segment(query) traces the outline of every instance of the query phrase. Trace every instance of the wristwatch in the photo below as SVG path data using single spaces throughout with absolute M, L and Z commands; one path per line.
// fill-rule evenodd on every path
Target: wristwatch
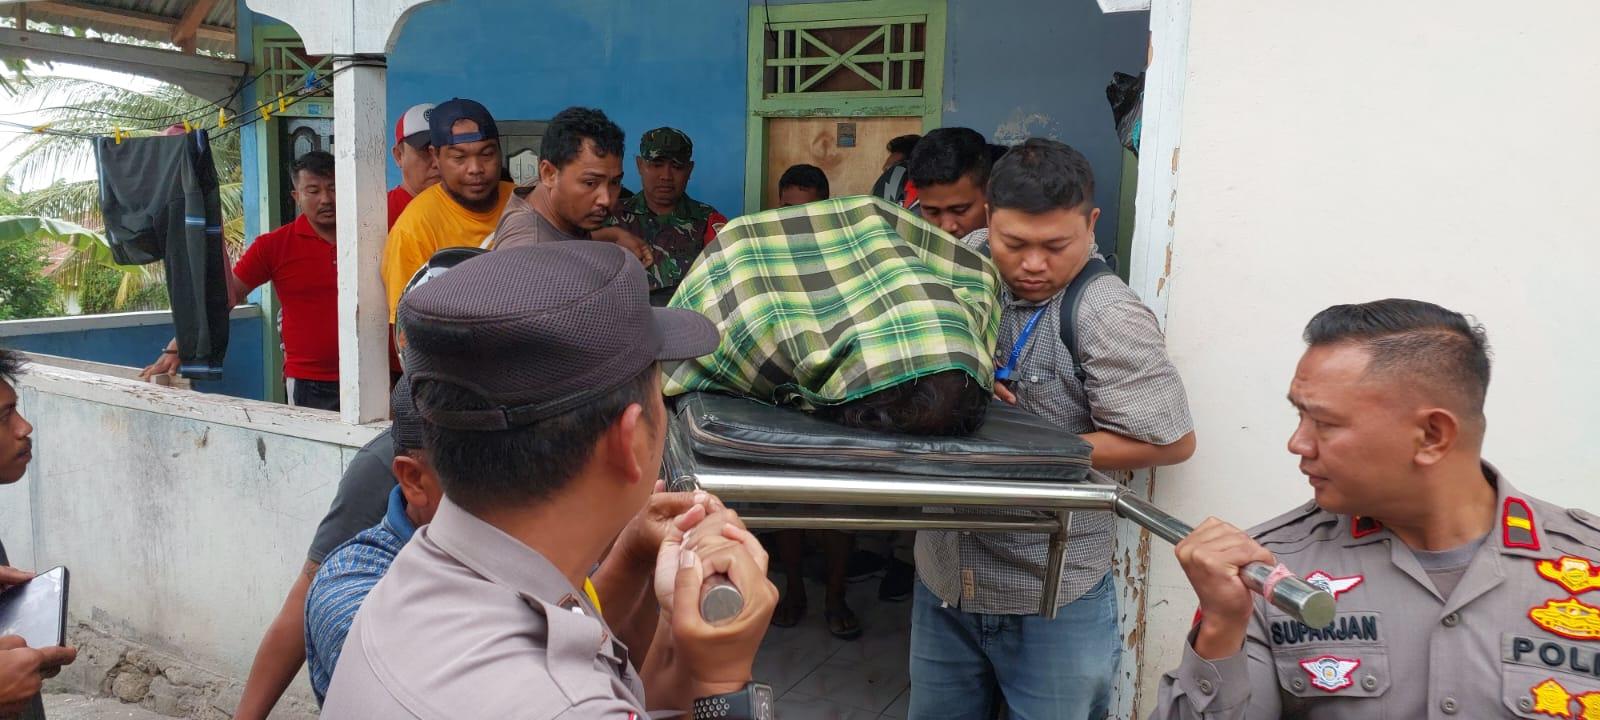
M 769 685 L 751 681 L 741 690 L 731 693 L 699 698 L 693 702 L 693 720 L 774 720 L 774 705 L 772 689 Z

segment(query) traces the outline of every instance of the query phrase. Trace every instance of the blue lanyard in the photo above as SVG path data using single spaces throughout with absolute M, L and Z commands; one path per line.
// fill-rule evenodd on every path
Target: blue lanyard
M 1020 357 L 1030 338 L 1039 320 L 1050 305 L 1046 304 L 1038 309 L 1026 323 L 1010 351 L 1006 365 L 996 370 L 995 376 L 997 380 L 1004 381 L 1011 380 L 1017 371 L 1017 367 Z

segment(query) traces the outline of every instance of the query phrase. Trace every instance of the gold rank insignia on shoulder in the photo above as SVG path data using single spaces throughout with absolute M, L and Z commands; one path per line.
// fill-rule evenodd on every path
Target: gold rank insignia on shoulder
M 1528 617 L 1538 626 L 1546 631 L 1566 638 L 1578 640 L 1600 640 L 1600 608 L 1586 604 L 1574 598 L 1561 601 L 1549 600 L 1542 606 L 1533 608 L 1528 611 Z
M 1575 695 L 1553 678 L 1549 678 L 1531 687 L 1529 691 L 1531 698 L 1524 698 L 1525 702 L 1530 699 L 1532 703 L 1531 711 L 1537 714 L 1576 720 L 1600 720 L 1600 693 L 1590 692 Z M 1578 710 L 1575 714 L 1572 710 L 1573 700 L 1578 702 Z
M 1563 556 L 1556 560 L 1541 560 L 1535 566 L 1540 577 L 1560 585 L 1574 595 L 1583 593 L 1600 587 L 1600 570 L 1589 560 L 1581 557 Z

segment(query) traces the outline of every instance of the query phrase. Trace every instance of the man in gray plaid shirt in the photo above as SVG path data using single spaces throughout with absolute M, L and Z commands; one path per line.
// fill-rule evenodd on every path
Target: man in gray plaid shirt
M 976 247 L 986 243 L 1005 283 L 997 357 L 997 396 L 1037 414 L 1090 442 L 1097 481 L 1109 482 L 1101 473 L 1179 464 L 1192 455 L 1195 443 L 1185 392 L 1167 353 L 1156 317 L 1122 281 L 1110 274 L 1093 279 L 1082 294 L 1076 326 L 1082 375 L 1061 340 L 1062 293 L 1094 255 L 1097 216 L 1091 167 L 1082 154 L 1059 142 L 1031 138 L 995 163 L 988 186 L 988 230 L 975 232 L 965 240 Z M 1106 718 L 1121 647 L 1115 593 L 1110 575 L 1113 517 L 1107 512 L 1073 512 L 1056 619 L 1038 617 L 1048 538 L 1041 534 L 932 531 L 917 534 L 909 718 L 961 720 L 991 717 L 1001 695 L 1013 719 Z

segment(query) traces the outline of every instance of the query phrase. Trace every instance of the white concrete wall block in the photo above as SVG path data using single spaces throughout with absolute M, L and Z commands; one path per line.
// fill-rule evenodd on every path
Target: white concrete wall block
M 1594 52 L 1593 28 L 1600 25 L 1600 6 L 1586 0 L 1560 0 L 1531 7 L 1486 0 L 1418 0 L 1413 2 L 1283 0 L 1251 3 L 1197 3 L 1192 6 L 1181 136 L 1181 200 L 1175 214 L 1171 282 L 1178 290 L 1165 300 L 1169 347 L 1189 390 L 1200 444 L 1193 460 L 1161 476 L 1156 501 L 1194 523 L 1213 513 L 1241 525 L 1263 521 L 1310 497 L 1285 443 L 1295 417 L 1284 399 L 1308 318 L 1327 305 L 1396 296 L 1426 299 L 1476 316 L 1486 325 L 1496 354 L 1486 454 L 1523 490 L 1569 505 L 1600 508 L 1600 485 L 1591 481 L 1600 453 L 1591 433 L 1600 425 L 1600 380 L 1594 372 L 1600 340 L 1589 291 L 1600 254 L 1600 180 L 1600 53 Z M 1143 691 L 1152 694 L 1159 673 L 1174 666 L 1194 608 L 1193 596 L 1167 547 L 1153 553 Z

